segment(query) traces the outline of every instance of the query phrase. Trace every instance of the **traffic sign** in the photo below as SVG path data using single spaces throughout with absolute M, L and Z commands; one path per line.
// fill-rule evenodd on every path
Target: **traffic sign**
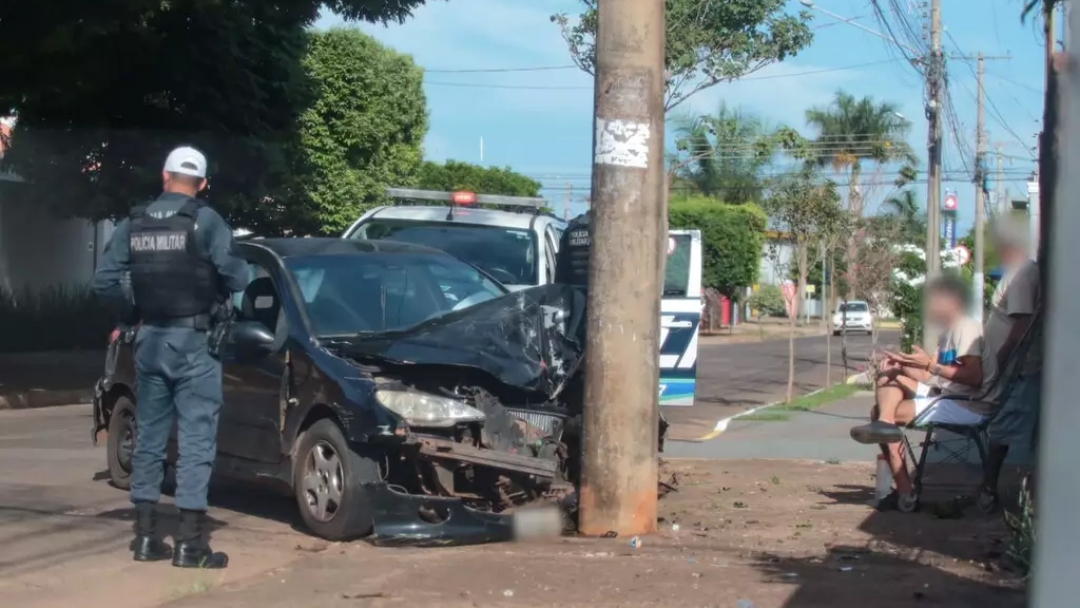
M 946 211 L 956 211 L 958 207 L 958 200 L 956 194 L 951 192 L 945 194 L 943 205 L 943 209 Z
M 965 245 L 959 245 L 952 250 L 955 257 L 959 265 L 963 266 L 970 262 L 972 256 L 970 251 Z

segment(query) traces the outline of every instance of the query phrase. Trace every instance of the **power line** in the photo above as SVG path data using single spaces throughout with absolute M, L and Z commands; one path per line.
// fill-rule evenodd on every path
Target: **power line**
M 477 83 L 429 81 L 424 82 L 430 85 L 469 88 L 477 88 L 523 90 L 593 90 L 592 86 L 529 85 L 513 85 Z M 857 69 L 890 63 L 895 63 L 899 59 L 882 60 L 853 65 L 784 74 L 749 76 L 734 79 L 733 82 L 739 82 L 749 80 L 762 80 L 799 77 Z
M 576 65 L 570 64 L 568 65 L 546 66 L 508 68 L 487 68 L 465 69 L 424 69 L 424 73 L 496 73 L 521 72 L 554 71 L 572 69 L 579 69 Z
M 1021 137 L 1010 127 L 991 97 L 986 94 L 984 89 L 983 95 L 993 117 L 1002 127 L 1020 143 L 1026 145 L 1025 140 Z M 946 34 L 952 43 L 960 52 L 963 56 L 963 52 L 956 40 L 947 29 Z M 968 61 L 963 61 L 973 76 L 977 77 L 975 70 Z M 973 93 L 962 83 L 960 84 L 973 96 L 978 95 Z
M 987 72 L 985 74 L 1004 82 L 1027 90 L 1038 95 L 1044 95 L 1045 91 L 1042 89 L 1037 88 L 997 74 Z

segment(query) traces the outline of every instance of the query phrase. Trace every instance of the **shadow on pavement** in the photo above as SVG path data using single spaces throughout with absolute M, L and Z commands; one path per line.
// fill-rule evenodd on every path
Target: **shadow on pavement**
M 213 516 L 216 509 L 221 509 L 287 525 L 294 530 L 309 535 L 309 531 L 303 525 L 295 501 L 291 496 L 266 488 L 223 478 L 215 478 L 211 484 L 208 500 L 210 508 L 209 523 L 212 533 L 226 527 L 237 527 Z M 178 510 L 172 503 L 175 487 L 172 475 L 167 475 L 162 491 L 163 499 L 159 507 L 161 518 L 159 525 L 164 534 L 171 535 L 175 532 L 178 519 Z M 133 508 L 126 507 L 99 513 L 99 517 L 116 520 L 133 521 Z M 94 473 L 93 480 L 106 483 L 123 497 L 127 492 L 116 488 L 110 484 L 108 470 Z
M 800 558 L 782 557 L 766 554 L 759 557 L 756 567 L 775 582 L 799 585 L 793 595 L 783 604 L 784 608 L 858 608 L 864 606 L 883 608 L 922 606 L 993 606 L 997 608 L 1023 608 L 1026 604 L 1026 594 L 1020 586 L 1010 581 L 980 581 L 955 575 L 935 563 L 929 563 L 918 554 L 898 554 L 884 549 L 839 546 L 830 548 L 824 557 Z

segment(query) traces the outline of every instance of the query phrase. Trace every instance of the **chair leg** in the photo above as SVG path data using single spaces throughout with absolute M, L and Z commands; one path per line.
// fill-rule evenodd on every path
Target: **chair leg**
M 913 479 L 913 492 L 916 498 L 921 500 L 921 495 L 923 488 L 923 480 L 926 462 L 929 450 L 933 442 L 933 436 L 934 428 L 931 424 L 927 429 L 923 440 L 921 446 L 920 454 L 915 469 Z

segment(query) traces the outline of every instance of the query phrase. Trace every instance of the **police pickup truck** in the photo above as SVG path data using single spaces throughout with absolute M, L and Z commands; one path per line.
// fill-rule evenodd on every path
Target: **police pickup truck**
M 569 223 L 547 212 L 544 198 L 489 195 L 462 191 L 452 192 L 391 188 L 386 193 L 395 204 L 370 209 L 342 234 L 345 239 L 392 240 L 424 245 L 443 250 L 483 270 L 510 289 L 517 290 L 548 283 L 563 282 L 583 285 L 591 241 L 588 214 L 579 216 Z M 671 230 L 668 237 L 666 273 L 661 304 L 660 403 L 667 406 L 692 406 L 694 399 L 699 328 L 703 307 L 701 279 L 702 269 L 702 246 L 700 232 L 696 230 Z

